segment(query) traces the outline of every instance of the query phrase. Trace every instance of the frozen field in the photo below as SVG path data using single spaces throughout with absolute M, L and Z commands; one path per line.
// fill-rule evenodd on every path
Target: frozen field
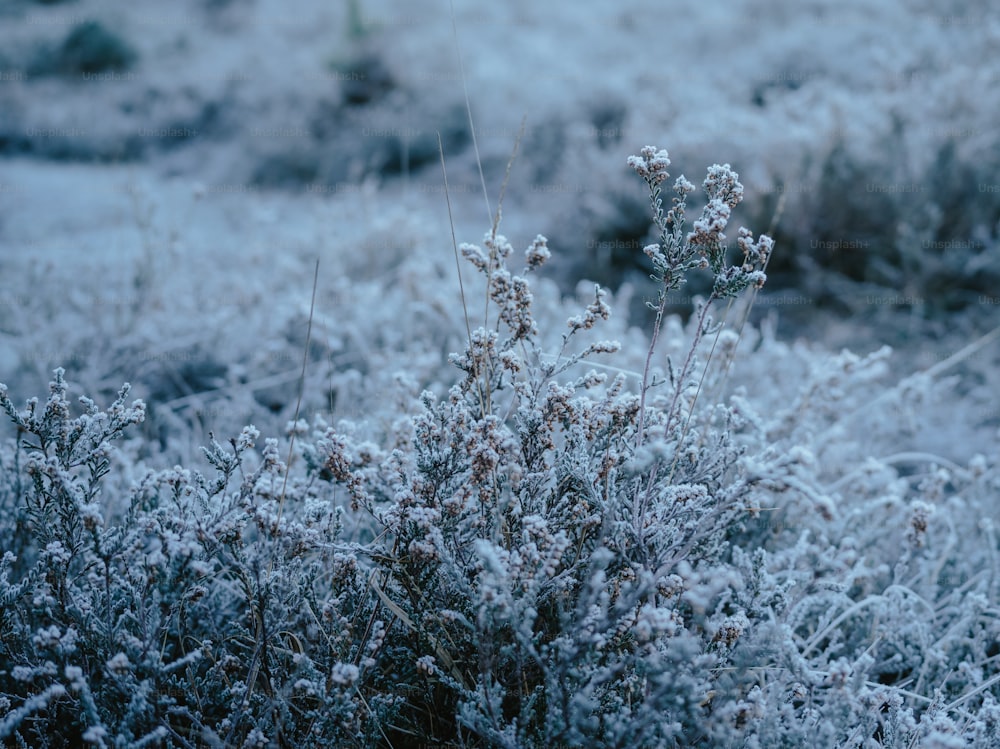
M 219 553 L 165 521 L 138 523 L 137 488 L 145 471 L 213 470 L 199 448 L 254 424 L 264 438 L 278 438 L 296 503 L 241 520 L 254 543 L 273 550 L 284 511 L 305 545 L 318 542 L 318 483 L 338 486 L 344 547 L 363 560 L 355 588 L 323 591 L 327 546 L 301 571 L 313 600 L 383 624 L 399 658 L 441 658 L 442 641 L 456 637 L 453 670 L 390 671 L 370 626 L 321 656 L 303 646 L 327 680 L 306 705 L 296 702 L 300 680 L 324 681 L 259 654 L 266 637 L 249 625 L 241 636 L 258 649 L 231 651 L 244 667 L 222 677 L 212 664 L 188 677 L 200 685 L 242 682 L 253 696 L 253 658 L 266 661 L 277 675 L 250 711 L 178 715 L 152 698 L 149 725 L 109 708 L 117 699 L 107 676 L 93 715 L 64 665 L 92 675 L 120 651 L 133 679 L 162 685 L 122 633 L 59 655 L 5 645 L 0 649 L 0 714 L 71 715 L 129 746 L 144 730 L 151 741 L 297 745 L 310 710 L 338 715 L 317 734 L 346 744 L 408 746 L 416 730 L 457 746 L 769 746 L 769 741 L 811 741 L 818 746 L 987 746 L 995 732 L 1000 568 L 993 528 L 1000 506 L 1000 14 L 987 1 L 473 2 L 470 0 L 9 2 L 0 7 L 0 379 L 18 409 L 65 368 L 70 403 L 83 394 L 106 406 L 126 381 L 146 414 L 126 434 L 106 488 L 100 527 L 162 537 L 165 606 L 196 584 L 219 595 L 219 611 L 244 611 Z M 426 457 L 399 424 L 418 423 L 424 389 L 445 400 L 465 375 L 449 359 L 503 294 L 484 305 L 483 276 L 464 260 L 460 288 L 452 232 L 458 242 L 483 243 L 504 187 L 500 228 L 514 249 L 509 272 L 520 273 L 522 251 L 544 235 L 553 257 L 532 277 L 539 363 L 559 349 L 568 318 L 594 302 L 594 283 L 607 290 L 612 317 L 576 339 L 617 338 L 621 350 L 593 361 L 601 373 L 624 375 L 623 393 L 640 393 L 645 373 L 668 379 L 681 373 L 673 399 L 649 396 L 664 439 L 646 444 L 641 419 L 620 474 L 655 476 L 664 454 L 695 456 L 684 483 L 673 473 L 660 486 L 670 494 L 678 485 L 706 487 L 704 512 L 718 527 L 681 530 L 648 558 L 669 558 L 685 603 L 666 604 L 665 563 L 653 567 L 603 524 L 606 540 L 561 527 L 567 508 L 553 500 L 537 525 L 506 516 L 543 557 L 564 540 L 580 546 L 575 562 L 539 560 L 538 577 L 583 579 L 592 573 L 589 543 L 632 561 L 636 621 L 610 607 L 593 637 L 626 627 L 640 634 L 615 642 L 623 661 L 593 661 L 594 643 L 578 641 L 580 672 L 536 652 L 582 623 L 545 601 L 546 583 L 519 594 L 516 533 L 485 551 L 463 535 L 464 510 L 436 517 L 436 537 L 411 512 L 393 471 L 413 472 L 407 489 L 419 495 Z M 718 301 L 712 313 L 726 328 L 701 335 L 692 308 L 712 291 L 712 275 L 693 270 L 689 283 L 667 293 L 662 331 L 650 349 L 658 287 L 643 248 L 658 239 L 644 182 L 625 163 L 646 144 L 669 150 L 668 208 L 675 177 L 696 186 L 689 219 L 705 204 L 700 182 L 711 165 L 729 163 L 744 186 L 728 239 L 739 225 L 775 240 L 765 283 L 748 310 Z M 47 559 L 13 442 L 0 462 L 3 549 L 20 550 L 4 565 L 0 594 Z M 383 588 L 363 582 L 384 538 L 413 538 L 415 590 L 450 590 L 443 572 L 426 572 L 428 543 L 473 586 L 422 600 L 406 581 L 388 576 Z M 548 706 L 558 682 L 577 677 L 588 707 L 556 719 L 523 694 L 513 703 L 511 674 L 523 672 Z M 86 627 L 65 601 L 45 615 L 0 618 L 4 636 Z M 548 469 L 598 470 L 592 429 L 575 459 L 568 415 L 550 449 Z M 547 665 L 468 672 L 491 635 Z M 455 609 L 481 626 L 468 642 L 439 620 L 432 636 L 418 612 Z M 536 632 L 511 633 L 482 590 L 540 618 Z M 392 681 L 434 684 L 425 703 L 401 706 L 388 698 Z M 196 634 L 159 624 L 182 659 L 186 638 L 228 638 L 221 623 Z M 514 437 L 527 440 L 515 398 L 496 413 Z M 59 516 L 80 544 L 67 564 L 90 570 L 76 515 Z M 652 686 L 687 662 L 675 704 Z M 695 388 L 683 435 L 668 439 L 676 406 Z M 11 742 L 32 720 L 0 717 L 0 736 Z M 202 510 L 229 518 L 228 494 L 205 496 Z M 300 625 L 288 606 L 273 609 L 272 631 Z M 476 456 L 484 434 L 450 412 Z M 62 679 L 70 695 L 25 706 Z M 507 473 L 491 486 L 529 505 Z M 719 434 L 725 466 L 698 451 Z M 642 518 L 657 527 L 686 522 L 658 510 Z M 13 668 L 59 662 L 59 674 Z M 775 598 L 766 605 L 746 592 L 756 584 Z M 453 229 L 443 182 L 439 136 L 446 165 Z M 271 466 L 266 455 L 247 451 L 247 464 Z M 441 726 L 421 711 L 453 710 Z M 183 559 L 206 559 L 189 580 Z M 279 494 L 253 488 L 262 508 Z M 4 440 L 32 432 L 2 424 Z M 310 327 L 310 302 L 318 260 L 318 286 Z M 688 425 L 706 430 L 690 447 Z

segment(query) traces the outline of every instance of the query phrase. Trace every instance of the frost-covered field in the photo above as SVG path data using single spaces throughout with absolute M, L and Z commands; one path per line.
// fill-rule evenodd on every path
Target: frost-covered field
M 0 7 L 0 381 L 6 384 L 0 465 L 0 735 L 8 746 L 197 746 L 994 746 L 1000 743 L 1000 565 L 994 522 L 1000 497 L 1000 247 L 999 18 L 989 3 L 818 2 L 481 4 L 457 0 L 307 2 L 188 0 L 169 4 L 17 1 Z M 670 150 L 669 179 L 654 151 L 627 166 L 647 143 Z M 441 173 L 438 133 L 447 166 L 452 226 Z M 659 227 L 648 189 L 662 188 Z

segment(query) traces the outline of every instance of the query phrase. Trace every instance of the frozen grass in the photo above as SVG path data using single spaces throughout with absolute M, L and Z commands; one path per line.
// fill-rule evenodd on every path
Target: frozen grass
M 618 158 L 624 145 L 663 132 L 689 161 L 682 169 L 694 174 L 716 159 L 744 164 L 747 222 L 767 228 L 781 193 L 787 204 L 774 234 L 789 251 L 775 260 L 769 293 L 787 287 L 831 311 L 874 313 L 899 305 L 929 318 L 995 296 L 998 212 L 996 110 L 996 15 L 989 3 L 884 2 L 876 12 L 857 0 L 796 3 L 779 0 L 738 0 L 724 9 L 692 2 L 672 12 L 644 1 L 541 6 L 527 0 L 500 5 L 455 2 L 455 18 L 483 161 L 494 193 L 523 114 L 530 113 L 523 168 L 513 177 L 507 233 L 526 241 L 538 230 L 551 236 L 569 288 L 582 276 L 616 288 L 621 279 L 646 280 L 639 267 L 611 268 L 600 246 L 610 225 L 642 213 L 620 207 L 645 201 Z M 429 212 L 440 195 L 435 158 L 421 161 L 432 168 L 384 170 L 386 147 L 424 151 L 433 131 L 453 129 L 452 106 L 462 95 L 447 2 L 376 0 L 346 5 L 304 1 L 292 18 L 278 0 L 241 4 L 179 0 L 170 15 L 146 0 L 120 8 L 94 1 L 77 13 L 59 3 L 13 3 L 0 30 L 0 70 L 12 73 L 0 89 L 0 140 L 6 153 L 80 161 L 108 161 L 126 144 L 134 162 L 213 187 L 277 183 L 304 190 L 356 189 L 355 178 L 391 179 L 401 174 Z M 128 79 L 85 83 L 29 73 L 36 53 L 70 34 L 73 24 L 89 14 L 123 37 L 139 54 Z M 375 55 L 398 87 L 362 110 L 343 105 L 337 66 Z M 476 163 L 463 128 L 452 150 L 453 187 L 478 193 Z M 48 242 L 51 204 L 40 199 L 5 216 L 6 224 L 31 223 Z M 137 129 L 198 131 L 188 138 L 134 137 Z M 58 203 L 92 207 L 78 189 L 60 190 Z M 381 129 L 413 132 L 402 141 L 362 133 Z M 75 128 L 83 132 L 69 138 L 43 134 Z M 900 304 L 866 302 L 869 297 L 898 298 Z
M 354 316 L 327 321 L 322 294 L 296 318 L 307 363 L 303 417 L 258 449 L 258 428 L 234 430 L 228 443 L 210 440 L 198 467 L 144 468 L 164 458 L 137 430 L 147 412 L 124 388 L 106 411 L 85 398 L 75 407 L 60 369 L 45 400 L 17 407 L 3 388 L 0 399 L 17 432 L 0 453 L 1 602 L 0 733 L 10 745 L 408 746 L 419 740 L 463 746 L 909 746 L 996 743 L 1000 599 L 993 501 L 1000 486 L 995 447 L 952 460 L 920 445 L 920 424 L 955 384 L 940 378 L 996 341 L 993 334 L 925 373 L 893 380 L 888 349 L 864 357 L 789 346 L 748 325 L 736 301 L 763 282 L 772 243 L 740 229 L 734 253 L 727 250 L 725 227 L 744 190 L 730 167 L 710 167 L 700 217 L 684 224 L 690 183 L 679 177 L 669 208 L 659 196 L 669 163 L 665 152 L 648 147 L 629 162 L 648 187 L 658 241 L 644 250 L 663 292 L 653 306 L 654 336 L 626 329 L 611 316 L 611 294 L 592 286 L 578 305 L 536 274 L 551 253 L 539 236 L 517 260 L 496 219 L 482 244 L 454 248 L 479 272 L 482 284 L 463 281 L 467 303 L 439 301 L 455 274 L 439 279 L 406 264 Z M 330 373 L 316 370 L 309 341 L 357 335 L 354 365 L 368 380 L 351 394 L 354 419 L 333 420 L 326 402 Z M 700 269 L 711 274 L 713 290 L 686 326 L 663 311 L 667 294 Z M 370 294 L 361 283 L 343 293 Z
M 689 64 L 680 73 L 660 56 L 667 24 L 649 22 L 646 3 L 626 3 L 601 19 L 521 2 L 455 9 L 487 182 L 498 185 L 522 111 L 533 115 L 506 192 L 508 243 L 494 222 L 481 246 L 462 245 L 481 283 L 465 278 L 466 306 L 447 249 L 448 223 L 437 174 L 405 173 L 401 185 L 337 182 L 324 135 L 311 144 L 252 136 L 224 121 L 207 138 L 143 146 L 177 181 L 134 163 L 123 181 L 90 167 L 5 161 L 3 237 L 25 253 L 4 253 L 0 351 L 10 438 L 0 450 L 0 734 L 8 745 L 410 746 L 419 740 L 469 746 L 996 746 L 998 675 L 996 332 L 956 342 L 954 308 L 975 310 L 973 331 L 994 328 L 997 224 L 993 45 L 997 24 L 988 5 L 743 2 L 722 8 L 692 3 L 666 48 Z M 107 158 L 137 126 L 202 126 L 213 107 L 260 130 L 310 128 L 333 110 L 319 71 L 373 44 L 404 88 L 444 111 L 458 88 L 449 28 L 433 3 L 413 3 L 405 17 L 375 0 L 353 8 L 350 45 L 330 42 L 331 10 L 320 2 L 278 25 L 282 5 L 262 1 L 251 24 L 214 5 L 209 23 L 176 28 L 180 12 L 140 35 L 142 2 L 104 19 L 138 49 L 137 79 L 71 88 L 51 78 L 3 81 L 0 136 L 17 153 L 27 128 L 62 128 L 100 113 L 104 127 L 73 140 L 42 137 L 31 147 L 40 158 Z M 927 319 L 948 332 L 943 343 L 911 338 L 906 366 L 888 350 L 838 354 L 775 334 L 794 305 L 751 326 L 776 279 L 806 305 L 854 313 L 847 340 L 864 351 L 856 316 L 869 318 L 874 340 L 903 339 Z M 633 161 L 651 196 L 622 163 L 623 144 L 663 131 L 698 170 L 720 156 L 746 167 L 745 190 L 720 166 L 706 196 L 674 183 L 700 220 L 679 230 L 677 204 L 657 205 L 665 160 L 654 148 Z M 318 187 L 345 186 L 337 195 L 224 194 L 267 166 L 294 172 L 304 162 Z M 469 237 L 481 207 L 475 162 L 469 152 L 450 163 L 458 238 Z M 59 9 L 23 4 L 31 24 L 5 24 L 0 67 L 10 71 Z M 738 191 L 754 226 L 774 228 L 779 250 L 741 233 L 731 255 L 720 240 Z M 379 122 L 422 126 L 407 103 L 389 96 Z M 611 267 L 597 239 L 624 240 L 626 272 Z M 771 279 L 758 296 L 723 299 L 742 285 L 757 286 L 764 263 Z M 59 366 L 47 401 L 20 405 Z M 314 312 L 307 299 L 317 252 L 323 268 Z M 148 407 L 130 406 L 121 380 L 129 379 Z M 583 281 L 579 277 L 626 283 L 613 294 Z M 648 297 L 653 308 L 644 319 L 623 313 Z M 560 28 L 560 56 L 550 54 L 551 28 Z M 148 87 L 169 93 L 143 109 Z M 902 327 L 886 310 L 910 310 Z

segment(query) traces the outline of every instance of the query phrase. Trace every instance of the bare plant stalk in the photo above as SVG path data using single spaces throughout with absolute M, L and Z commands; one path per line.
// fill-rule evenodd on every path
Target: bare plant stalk
M 496 244 L 502 213 L 503 202 L 512 167 L 518 151 L 520 143 L 525 131 L 526 117 L 523 117 L 519 131 L 514 143 L 512 151 L 507 163 L 503 183 L 502 181 L 496 212 L 492 219 L 491 228 L 491 239 L 489 261 L 487 268 L 487 292 L 485 297 L 484 328 L 489 329 L 489 309 L 490 291 L 492 284 L 492 273 L 496 263 Z
M 640 391 L 640 401 L 637 426 L 636 447 L 641 446 L 644 437 L 646 396 L 650 386 L 650 374 L 651 364 L 659 335 L 666 304 L 666 293 L 661 293 L 656 312 L 652 334 L 645 360 Z
M 680 394 L 684 388 L 684 382 L 689 374 L 694 361 L 696 350 L 705 332 L 705 322 L 707 315 L 715 296 L 714 291 L 705 302 L 699 315 L 693 341 L 689 348 L 674 390 L 670 405 L 667 411 L 667 416 L 664 428 L 664 436 L 668 438 L 670 429 L 678 415 Z
M 445 195 L 456 265 L 456 272 L 459 284 L 460 296 L 462 302 L 464 319 L 468 340 L 472 341 L 472 334 L 467 302 L 465 292 L 454 222 L 442 142 L 440 132 L 437 132 L 438 139 L 439 153 L 445 190 Z M 475 374 L 477 385 L 477 393 L 481 412 L 484 417 L 487 412 L 486 400 L 482 390 L 480 374 L 477 367 Z
M 450 3 L 450 9 L 456 52 L 463 89 L 464 98 L 473 148 L 475 154 L 482 191 L 487 210 L 487 219 L 491 220 L 493 215 L 485 180 L 471 107 L 463 61 L 459 44 L 458 32 L 453 0 Z
M 304 391 L 305 378 L 309 355 L 309 350 L 315 307 L 316 296 L 318 284 L 319 258 L 315 262 L 313 285 L 311 297 L 310 310 L 307 327 L 295 412 L 294 413 L 285 470 L 282 485 L 275 527 L 280 529 L 280 522 L 285 501 L 289 472 L 287 467 L 291 465 L 297 428 Z M 272 553 L 268 568 L 268 580 L 273 569 L 274 557 Z

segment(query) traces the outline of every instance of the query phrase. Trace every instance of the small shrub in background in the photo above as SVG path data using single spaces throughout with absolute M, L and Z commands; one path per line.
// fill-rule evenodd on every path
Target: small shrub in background
M 33 74 L 58 74 L 78 77 L 85 74 L 96 74 L 127 70 L 137 61 L 137 53 L 121 36 L 98 20 L 88 20 L 76 24 L 57 47 L 40 54 L 32 66 Z
M 777 235 L 782 245 L 794 249 L 779 259 L 774 269 L 780 281 L 795 287 L 827 309 L 865 318 L 897 307 L 913 310 L 920 318 L 941 319 L 945 314 L 972 308 L 997 285 L 1000 269 L 995 259 L 1000 213 L 995 187 L 996 147 L 987 143 L 964 143 L 957 135 L 930 141 L 917 138 L 928 125 L 894 117 L 885 133 L 878 137 L 875 150 L 863 150 L 838 134 L 814 168 L 807 165 L 785 194 L 775 193 L 755 207 L 757 214 L 767 221 L 780 200 L 785 206 Z M 872 304 L 871 298 L 886 299 L 888 303 Z
M 401 376 L 399 401 L 383 398 L 379 419 L 330 425 L 321 418 L 289 424 L 287 463 L 276 439 L 258 449 L 256 428 L 204 449 L 209 474 L 182 467 L 139 473 L 114 442 L 145 415 L 140 401 L 127 406 L 128 388 L 104 411 L 85 398 L 75 411 L 58 370 L 47 401 L 18 410 L 3 388 L 0 399 L 18 434 L 0 450 L 0 532 L 5 552 L 0 573 L 0 737 L 11 746 L 330 746 L 603 747 L 831 745 L 899 747 L 997 741 L 998 568 L 990 499 L 1000 487 L 995 461 L 976 454 L 963 466 L 919 450 L 897 452 L 898 436 L 941 387 L 928 375 L 885 386 L 887 353 L 825 357 L 725 323 L 726 302 L 762 284 L 772 242 L 740 228 L 734 252 L 725 243 L 729 213 L 742 199 L 742 186 L 729 166 L 712 166 L 703 184 L 708 203 L 689 227 L 685 205 L 695 186 L 680 176 L 668 206 L 660 193 L 670 164 L 666 152 L 647 147 L 629 163 L 647 185 L 658 241 L 644 249 L 661 293 L 653 304 L 654 332 L 642 353 L 594 337 L 610 315 L 609 296 L 600 288 L 568 320 L 553 349 L 539 322 L 553 313 L 534 297 L 532 276 L 550 255 L 544 237 L 534 239 L 519 262 L 495 223 L 481 245 L 462 245 L 461 253 L 485 278 L 484 300 L 467 304 L 465 347 L 451 357 L 458 379 L 406 398 L 411 386 Z M 699 267 L 714 281 L 685 330 L 665 314 L 667 294 Z M 619 359 L 641 365 L 609 376 Z

